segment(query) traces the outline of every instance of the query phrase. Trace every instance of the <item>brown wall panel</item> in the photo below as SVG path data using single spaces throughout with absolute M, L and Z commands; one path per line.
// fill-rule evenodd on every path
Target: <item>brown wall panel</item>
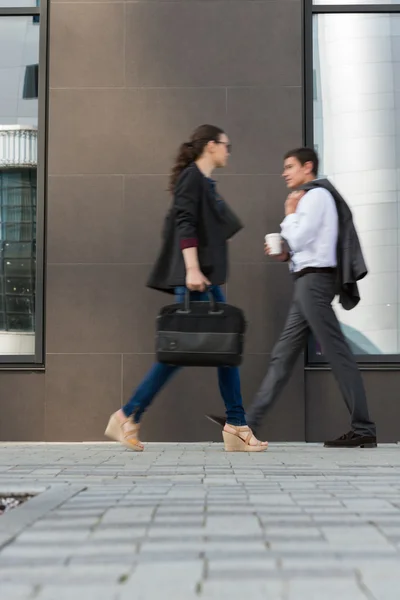
M 171 200 L 166 191 L 169 170 L 179 143 L 186 140 L 194 126 L 208 121 L 225 127 L 233 142 L 233 153 L 230 167 L 217 175 L 221 191 L 242 218 L 246 228 L 231 244 L 231 276 L 227 287 L 228 299 L 244 306 L 250 323 L 242 375 L 244 403 L 248 406 L 266 371 L 272 347 L 283 324 L 292 293 L 286 266 L 274 264 L 263 257 L 263 235 L 278 228 L 282 217 L 285 190 L 280 178 L 282 153 L 302 141 L 301 0 L 196 0 L 122 2 L 115 0 L 97 2 L 52 0 L 49 44 L 50 62 L 49 163 L 47 254 L 46 373 L 35 375 L 20 373 L 0 375 L 4 395 L 0 439 L 64 441 L 101 440 L 109 413 L 127 399 L 153 361 L 154 320 L 160 306 L 171 299 L 146 288 L 144 284 L 161 242 L 159 238 L 163 218 Z M 190 369 L 178 375 L 162 393 L 143 422 L 143 439 L 174 441 L 220 440 L 220 431 L 203 417 L 206 411 L 223 411 L 215 371 Z M 264 422 L 261 434 L 272 440 L 304 440 L 303 368 L 300 359 L 289 385 Z
M 15 372 L 11 373 L 3 372 L 1 376 L 1 408 L 0 431 L 0 441 L 43 441 L 45 437 L 45 373 L 21 373 Z

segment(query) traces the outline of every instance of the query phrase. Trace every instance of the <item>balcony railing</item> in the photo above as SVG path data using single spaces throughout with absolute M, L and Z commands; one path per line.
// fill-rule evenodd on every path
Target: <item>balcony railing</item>
M 32 126 L 10 125 L 0 125 L 0 168 L 27 167 L 33 167 L 37 165 L 37 128 Z

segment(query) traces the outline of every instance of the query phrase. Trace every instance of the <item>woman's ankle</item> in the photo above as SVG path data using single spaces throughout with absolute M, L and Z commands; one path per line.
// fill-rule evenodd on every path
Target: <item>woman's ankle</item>
M 246 425 L 236 425 L 228 423 L 226 423 L 223 429 L 224 431 L 241 435 L 247 435 L 250 430 L 249 429 Z
M 123 408 L 120 409 L 116 412 L 118 413 L 116 413 L 121 422 L 123 422 L 130 418 L 125 414 Z

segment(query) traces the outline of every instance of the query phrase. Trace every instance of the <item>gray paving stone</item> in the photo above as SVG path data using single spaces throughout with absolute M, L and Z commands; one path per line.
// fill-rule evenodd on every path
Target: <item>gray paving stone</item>
M 59 521 L 68 520 L 85 520 L 92 518 L 95 520 L 99 518 L 103 515 L 107 508 L 101 509 L 76 510 L 54 511 L 52 514 L 55 520 Z
M 39 565 L 32 565 L 23 567 L 18 565 L 9 566 L 0 566 L 0 585 L 2 590 L 3 585 L 7 583 L 20 584 L 22 580 L 26 585 L 33 586 L 37 586 L 43 584 L 48 578 L 54 578 L 53 583 L 57 575 L 61 569 L 59 566 L 51 565 L 37 566 Z
M 78 600 L 119 600 L 119 595 L 120 591 L 119 586 L 108 586 L 103 584 L 103 585 L 70 586 L 58 585 L 49 585 L 44 587 L 35 598 L 35 600 L 69 600 L 73 599 Z
M 283 556 L 288 553 L 294 552 L 301 554 L 305 552 L 320 553 L 322 554 L 332 552 L 332 549 L 326 540 L 315 538 L 311 539 L 283 540 L 272 540 L 269 545 L 272 551 L 279 552 Z
M 263 572 L 265 577 L 269 577 L 273 571 L 277 571 L 278 567 L 278 560 L 267 555 L 262 559 L 246 558 L 246 554 L 240 557 L 220 558 L 214 558 L 208 561 L 207 569 L 208 577 L 212 576 L 215 573 L 221 572 L 236 573 L 240 575 L 249 572 L 256 570 Z
M 272 526 L 268 525 L 270 526 L 265 527 L 264 533 L 267 539 L 276 541 L 295 540 L 300 540 L 305 539 L 309 540 L 316 539 L 322 539 L 322 533 L 318 529 L 310 527 L 311 526 L 306 527 L 302 526 L 300 527 L 296 526 L 284 527 Z
M 95 518 L 74 520 L 76 519 L 64 519 L 46 518 L 35 523 L 35 528 L 39 529 L 50 530 L 70 530 L 74 529 L 81 530 L 85 528 L 89 529 L 97 524 L 99 520 Z
M 372 525 L 364 525 L 356 528 L 342 527 L 343 526 L 320 527 L 321 532 L 326 540 L 331 543 L 350 545 L 354 546 L 361 545 L 359 546 L 371 544 L 375 547 L 380 546 L 386 546 L 389 544 L 388 540 L 377 528 Z
M 148 537 L 150 540 L 159 539 L 157 540 L 180 538 L 180 539 L 191 538 L 201 538 L 207 533 L 200 523 L 200 526 L 194 527 L 177 526 L 173 528 L 167 527 L 157 527 L 157 525 L 152 525 L 148 532 Z
M 5 600 L 29 600 L 34 597 L 35 590 L 34 586 L 27 585 L 23 584 L 2 582 L 0 577 L 0 583 L 1 597 Z
M 244 580 L 242 584 L 237 581 L 228 581 L 224 580 L 218 581 L 206 581 L 202 587 L 200 598 L 204 598 L 208 600 L 241 600 L 244 596 L 253 600 L 287 600 L 285 582 L 273 581 L 250 581 Z M 295 600 L 302 600 L 299 597 Z
M 321 600 L 322 598 L 325 600 L 352 600 L 370 600 L 360 588 L 355 577 L 331 578 L 326 578 L 322 577 L 317 579 L 307 579 L 291 580 L 289 583 L 289 589 L 288 600 Z
M 133 574 L 124 585 L 120 595 L 120 600 L 131 600 L 133 597 L 145 600 L 167 598 L 180 598 L 183 600 L 187 597 L 189 600 L 196 597 L 196 592 L 200 583 L 204 569 L 203 561 L 198 560 L 196 561 L 188 561 L 184 565 L 172 562 L 166 562 L 162 564 L 146 564 L 138 565 Z
M 165 515 L 157 513 L 154 518 L 153 521 L 155 527 L 162 525 L 171 526 L 179 525 L 196 526 L 204 524 L 204 516 L 202 515 L 197 516 L 193 515 L 186 515 L 182 514 L 176 515 Z
M 380 525 L 380 529 L 384 535 L 389 536 L 400 536 L 400 525 L 398 526 L 390 526 Z
M 164 552 L 167 557 L 169 553 L 187 551 L 198 552 L 207 554 L 224 553 L 227 555 L 239 555 L 246 552 L 257 552 L 263 554 L 267 551 L 265 544 L 262 540 L 258 541 L 249 540 L 233 543 L 226 541 L 215 542 L 213 541 L 188 541 L 184 539 L 173 541 L 152 541 L 148 540 L 141 545 L 140 554 L 159 552 Z
M 80 556 L 75 555 L 71 557 L 65 562 L 63 566 L 69 566 L 74 567 L 77 565 L 83 566 L 88 565 L 95 567 L 96 566 L 101 567 L 105 565 L 108 566 L 119 566 L 125 564 L 128 560 L 130 567 L 134 567 L 137 563 L 137 555 L 131 554 L 129 555 L 125 553 L 110 553 L 108 554 L 104 554 L 90 555 L 84 554 Z
M 399 597 L 399 579 L 398 572 L 399 564 L 397 561 L 397 568 L 395 565 L 382 562 L 378 563 L 374 560 L 374 564 L 368 566 L 364 565 L 360 565 L 360 579 L 362 583 L 376 600 L 393 600 Z
M 103 517 L 101 521 L 104 524 L 139 522 L 149 521 L 153 518 L 154 508 L 152 507 L 146 508 L 124 507 L 119 507 L 115 508 L 111 508 Z
M 398 586 L 399 584 L 398 579 L 394 582 L 382 580 L 378 581 L 372 581 L 367 584 L 367 590 L 373 595 L 369 596 L 375 600 L 398 600 L 399 596 Z
M 225 516 L 211 516 L 207 515 L 206 522 L 204 529 L 206 533 L 218 533 L 222 532 L 226 535 L 236 535 L 240 532 L 249 535 L 260 532 L 261 526 L 259 521 L 256 516 L 248 516 L 242 515 L 239 520 L 235 517 Z
M 47 560 L 58 559 L 62 560 L 70 556 L 73 550 L 76 546 L 71 547 L 64 544 L 58 545 L 50 545 L 36 544 L 28 546 L 23 543 L 15 543 L 7 546 L 3 549 L 0 556 L 0 560 L 15 559 L 27 560 L 34 559 L 35 561 L 39 561 L 45 565 Z
M 257 494 L 251 493 L 249 496 L 249 500 L 252 504 L 257 505 L 269 505 L 274 506 L 291 505 L 295 504 L 293 498 L 288 494 L 267 494 L 263 493 Z
M 78 581 L 89 583 L 98 583 L 101 581 L 105 581 L 117 583 L 127 580 L 132 573 L 136 563 L 125 561 L 120 561 L 117 565 L 116 563 L 110 564 L 80 564 L 68 565 L 59 570 L 59 577 L 65 581 L 65 582 Z
M 312 524 L 313 521 L 312 516 L 306 515 L 298 515 L 294 514 L 289 516 L 285 514 L 277 515 L 270 515 L 266 516 L 263 512 L 259 517 L 261 522 L 264 527 L 287 524 L 294 527 L 303 526 L 306 524 Z
M 81 480 L 85 489 L 30 519 L 0 552 L 0 583 L 43 585 L 38 599 L 45 593 L 57 599 L 65 597 L 86 600 L 91 595 L 116 594 L 115 599 L 173 599 L 261 597 L 265 600 L 302 600 L 315 598 L 351 600 L 391 600 L 390 589 L 400 590 L 400 454 L 398 446 L 381 446 L 374 454 L 355 451 L 327 451 L 318 445 L 272 444 L 269 452 L 262 456 L 223 453 L 220 444 L 149 444 L 142 455 L 130 454 L 116 444 L 0 444 L 0 489 L 53 488 L 56 479 L 69 485 Z M 163 584 L 156 586 L 153 571 Z
M 18 544 L 33 543 L 40 545 L 42 543 L 52 543 L 55 545 L 60 545 L 66 542 L 70 543 L 73 542 L 78 543 L 87 539 L 90 535 L 90 530 L 82 529 L 84 530 L 63 530 L 59 531 L 49 530 L 44 530 L 32 528 L 21 533 L 18 537 Z
M 110 554 L 110 544 L 107 542 L 102 542 L 96 541 L 89 544 L 83 544 L 76 547 L 68 556 L 80 557 L 85 556 L 91 557 L 102 556 L 108 557 Z M 122 556 L 131 556 L 136 553 L 138 546 L 136 543 L 130 542 L 120 542 L 112 544 L 112 553 Z
M 347 554 L 341 553 L 331 553 L 328 555 L 308 555 L 302 556 L 296 555 L 288 556 L 284 556 L 281 561 L 282 570 L 289 571 L 301 570 L 308 571 L 312 568 L 321 575 L 333 569 L 342 568 L 347 568 L 361 573 L 361 575 L 373 573 L 395 573 L 397 575 L 399 560 L 396 555 L 380 557 L 376 555 L 368 556 L 361 556 L 354 554 Z
M 97 585 L 101 583 L 112 584 L 118 584 L 121 579 L 125 579 L 132 572 L 134 565 L 121 562 L 120 564 L 78 564 L 58 566 L 37 566 L 13 568 L 11 567 L 0 569 L 0 574 L 1 590 L 3 582 L 7 582 L 20 583 L 20 581 L 36 587 L 50 585 L 69 585 L 72 583 L 85 585 L 92 584 Z
M 91 541 L 98 542 L 120 543 L 126 541 L 135 541 L 146 536 L 147 529 L 143 527 L 132 528 L 128 527 L 112 528 L 108 528 L 100 527 L 96 529 L 88 534 Z

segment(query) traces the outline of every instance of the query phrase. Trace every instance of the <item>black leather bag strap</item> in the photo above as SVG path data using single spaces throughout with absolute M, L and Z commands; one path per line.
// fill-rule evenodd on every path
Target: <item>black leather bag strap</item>
M 190 307 L 190 289 L 186 288 L 184 297 L 183 302 L 183 309 L 179 309 L 177 312 L 180 314 L 188 314 L 191 312 Z M 221 314 L 222 311 L 218 311 L 215 299 L 210 287 L 207 291 L 210 304 L 210 308 L 209 313 L 212 314 Z

